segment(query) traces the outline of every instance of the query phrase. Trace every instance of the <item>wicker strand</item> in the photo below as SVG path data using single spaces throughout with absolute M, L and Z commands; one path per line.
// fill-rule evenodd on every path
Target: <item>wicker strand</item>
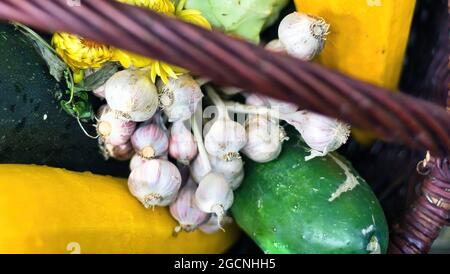
M 312 64 L 266 51 L 262 48 L 227 36 L 217 32 L 212 32 L 145 10 L 112 1 L 80 1 L 80 6 L 70 6 L 66 0 L 43 1 L 35 0 L 0 0 L 0 19 L 19 21 L 46 31 L 65 31 L 75 33 L 91 39 L 184 67 L 196 74 L 209 77 L 217 83 L 227 86 L 235 86 L 281 99 L 293 101 L 303 108 L 341 119 L 361 128 L 372 131 L 385 140 L 404 143 L 411 147 L 431 151 L 435 155 L 447 155 L 450 151 L 450 116 L 442 107 L 401 94 L 395 94 L 383 89 L 361 82 Z
M 448 159 L 438 159 L 432 158 L 427 165 L 429 174 L 422 184 L 420 197 L 415 201 L 409 210 L 405 214 L 401 224 L 394 225 L 391 232 L 389 252 L 394 254 L 403 253 L 412 254 L 427 253 L 430 249 L 432 244 L 439 234 L 443 226 L 449 225 L 450 219 L 450 163 Z

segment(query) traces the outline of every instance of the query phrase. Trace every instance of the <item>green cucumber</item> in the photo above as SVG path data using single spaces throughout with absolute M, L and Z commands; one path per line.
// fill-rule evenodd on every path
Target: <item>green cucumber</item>
M 297 139 L 292 138 L 284 147 L 283 152 L 277 160 L 264 164 L 258 164 L 251 161 L 246 161 L 246 176 L 241 188 L 237 190 L 232 212 L 239 226 L 268 254 L 293 253 L 309 254 L 334 253 L 385 253 L 388 245 L 388 227 L 382 208 L 369 186 L 357 173 L 344 158 L 335 153 L 325 157 L 318 158 L 305 162 L 304 157 L 309 155 L 308 148 Z
M 59 93 L 63 92 L 65 88 L 64 83 L 59 83 L 50 75 L 49 70 L 44 61 L 27 39 L 11 25 L 0 24 L 0 58 L 1 62 L 0 71 L 0 163 L 35 164 L 66 168 L 77 171 L 91 171 L 95 173 L 127 177 L 129 172 L 127 163 L 112 161 L 105 161 L 99 152 L 97 141 L 89 138 L 83 133 L 75 119 L 64 112 L 55 97 Z

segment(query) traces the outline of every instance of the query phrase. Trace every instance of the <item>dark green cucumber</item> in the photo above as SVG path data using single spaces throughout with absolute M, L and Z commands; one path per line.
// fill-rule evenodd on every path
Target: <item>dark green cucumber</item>
M 62 92 L 65 88 L 62 84 L 58 84 L 55 79 L 51 76 L 45 63 L 33 47 L 20 32 L 10 25 L 0 24 L 0 85 L 0 163 L 39 164 L 65 168 L 78 171 L 91 171 L 95 173 L 119 176 L 128 176 L 128 164 L 114 161 L 105 161 L 98 151 L 97 142 L 85 136 L 79 127 L 76 120 L 63 112 L 55 98 L 56 94 Z
M 388 241 L 388 229 L 384 214 L 378 201 L 368 185 L 356 172 L 347 161 L 336 153 L 326 157 L 318 158 L 305 162 L 304 157 L 309 154 L 307 147 L 301 143 L 296 138 L 284 145 L 283 154 L 275 161 L 264 164 L 257 164 L 251 161 L 246 161 L 246 176 L 241 188 L 237 190 L 232 212 L 239 226 L 261 247 L 263 251 L 270 254 L 283 253 L 382 253 L 386 252 Z M 356 180 L 345 181 L 347 178 Z

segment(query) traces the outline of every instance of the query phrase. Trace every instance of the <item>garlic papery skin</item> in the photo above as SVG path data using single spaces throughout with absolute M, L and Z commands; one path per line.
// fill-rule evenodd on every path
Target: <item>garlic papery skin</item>
M 213 123 L 205 137 L 205 147 L 207 151 L 210 155 L 215 156 L 227 161 L 230 161 L 237 158 L 240 158 L 239 152 L 245 145 L 247 141 L 245 129 L 242 125 L 238 123 L 233 121 L 227 117 L 222 117 L 224 118 L 219 118 Z
M 207 234 L 213 234 L 221 230 L 221 226 L 218 225 L 218 217 L 215 215 L 211 215 L 211 216 L 208 220 L 208 221 L 198 227 L 203 232 Z M 223 226 L 234 223 L 232 218 L 228 216 L 224 216 L 222 220 L 222 226 Z
M 310 160 L 318 156 L 324 156 L 328 153 L 336 150 L 346 143 L 350 134 L 350 127 L 349 125 L 338 120 L 314 113 L 305 111 L 301 111 L 284 116 L 285 121 L 294 126 L 301 135 L 305 143 L 312 149 L 311 154 L 304 159 L 306 160 Z
M 284 130 L 277 122 L 260 115 L 251 115 L 246 122 L 246 127 L 248 139 L 246 146 L 243 148 L 242 153 L 252 160 L 259 163 L 266 163 L 275 160 L 280 154 L 282 150 L 282 143 L 288 139 Z
M 281 53 L 285 53 L 286 51 L 286 50 L 284 46 L 279 39 L 275 39 L 266 44 L 265 48 L 268 50 L 275 52 Z
M 116 146 L 109 144 L 105 144 L 105 148 L 107 155 L 108 156 L 104 158 L 112 158 L 121 161 L 126 161 L 131 160 L 134 154 L 134 150 L 131 144 L 131 142 L 127 142 L 127 143 L 120 145 L 116 145 Z
M 114 74 L 105 84 L 105 97 L 108 104 L 122 119 L 138 122 L 142 122 L 151 118 L 157 110 L 158 104 L 158 94 L 155 86 L 150 79 L 147 72 L 139 70 L 127 69 Z
M 187 129 L 183 121 L 179 121 L 174 123 L 173 123 L 170 131 L 169 148 L 169 153 L 171 157 L 175 159 L 182 164 L 187 165 L 196 157 L 198 151 L 196 142 L 190 130 Z
M 143 158 L 137 154 L 134 154 L 134 155 L 131 159 L 129 166 L 131 171 L 135 169 L 145 163 L 149 161 L 151 161 L 150 160 Z
M 207 174 L 211 172 L 211 168 L 206 163 L 206 161 L 210 161 L 202 158 L 202 154 L 198 154 L 196 158 L 193 160 L 189 166 L 190 172 L 193 179 L 197 184 L 201 182 L 201 181 Z
M 104 84 L 92 91 L 95 96 L 101 99 L 105 99 L 105 92 L 106 84 Z
M 295 12 L 286 16 L 280 23 L 278 33 L 280 41 L 289 55 L 305 61 L 309 61 L 322 51 L 330 25 L 326 23 L 323 19 L 314 17 L 309 15 L 297 12 Z
M 169 122 L 183 121 L 188 119 L 192 116 L 203 97 L 199 84 L 188 74 L 184 74 L 175 79 L 170 77 L 168 84 L 164 84 L 161 79 L 156 83 L 159 91 L 159 98 L 160 106 L 169 119 Z
M 244 91 L 243 90 L 243 89 L 235 87 L 225 87 L 221 88 L 222 93 L 228 96 L 233 96 L 238 94 Z
M 178 225 L 175 229 L 176 234 L 182 230 L 187 232 L 191 232 L 198 228 L 198 226 L 204 223 L 209 219 L 210 215 L 200 210 L 197 206 L 195 202 L 195 193 L 197 189 L 197 185 L 193 181 L 190 177 L 185 186 L 181 189 L 178 195 L 176 200 L 170 206 L 170 212 L 173 218 L 178 221 Z
M 227 210 L 232 206 L 234 199 L 234 195 L 232 190 L 230 186 L 226 181 L 223 175 L 217 173 L 211 172 L 204 177 L 199 184 L 195 194 L 195 202 L 199 209 L 207 213 L 213 213 L 217 215 L 218 219 L 218 224 L 221 228 L 222 221 L 224 217 Z
M 223 175 L 225 180 L 231 186 L 232 190 L 236 190 L 241 184 L 243 180 L 244 176 L 244 164 L 241 158 L 237 158 L 230 161 L 226 161 L 216 157 L 212 156 L 209 158 L 213 172 Z
M 123 145 L 129 141 L 136 128 L 136 123 L 132 121 L 123 120 L 116 117 L 115 112 L 110 109 L 106 104 L 99 109 L 96 128 L 99 135 L 103 142 L 114 146 Z
M 158 159 L 154 159 L 146 162 L 131 171 L 128 181 L 128 186 L 131 193 L 134 196 L 147 208 L 155 206 L 167 206 L 175 200 L 181 185 L 181 174 L 175 165 L 168 161 Z
M 161 127 L 157 125 L 152 123 L 147 123 L 149 124 L 144 124 L 139 127 L 132 136 L 131 139 L 132 144 L 137 154 L 146 159 L 150 159 L 159 157 L 163 155 L 167 152 L 169 145 L 169 140 L 167 134 Z

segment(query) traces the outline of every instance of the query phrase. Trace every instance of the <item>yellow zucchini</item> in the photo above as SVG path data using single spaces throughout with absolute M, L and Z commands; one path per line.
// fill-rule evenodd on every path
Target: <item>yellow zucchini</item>
M 146 209 L 133 197 L 129 194 L 126 180 L 105 176 L 73 172 L 61 169 L 29 165 L 0 165 L 0 253 L 169 253 L 222 253 L 235 243 L 239 236 L 239 229 L 235 226 L 227 226 L 226 231 L 208 235 L 200 231 L 189 233 L 180 233 L 174 237 L 172 233 L 176 223 L 171 217 L 167 208 Z
M 295 0 L 296 7 L 300 11 L 324 18 L 331 26 L 330 31 L 325 48 L 316 60 L 320 64 L 361 80 L 393 90 L 397 89 L 402 67 L 416 1 L 412 0 Z

